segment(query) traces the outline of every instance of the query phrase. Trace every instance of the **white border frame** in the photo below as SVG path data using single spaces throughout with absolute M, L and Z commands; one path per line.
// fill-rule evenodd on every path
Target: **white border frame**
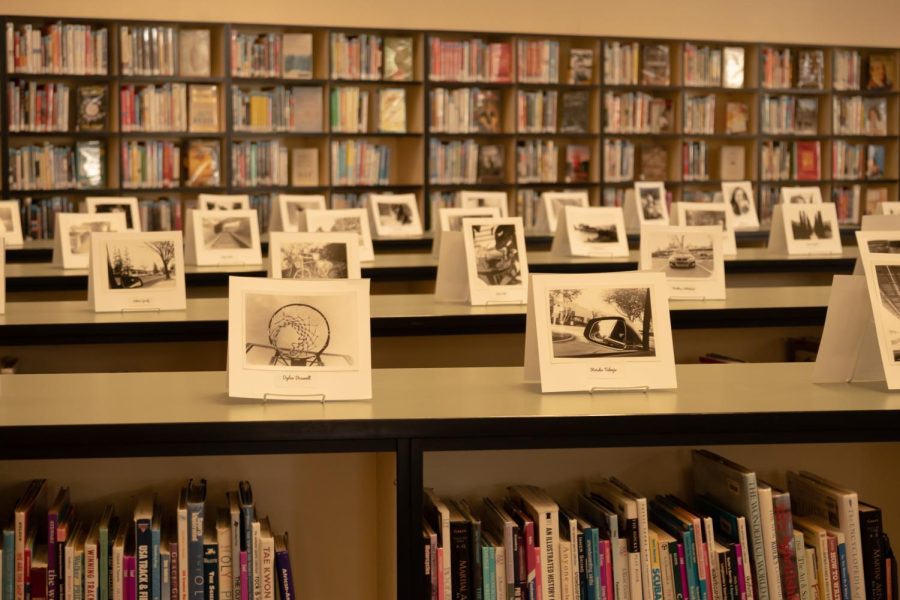
M 4 241 L 5 248 L 15 248 L 24 246 L 24 239 L 22 225 L 21 205 L 19 200 L 0 200 L 0 208 L 9 208 L 12 212 L 12 223 L 13 227 L 12 231 L 6 231 L 5 228 L 0 236 Z
M 316 233 L 306 232 L 274 232 L 269 234 L 268 259 L 268 277 L 275 279 L 282 279 L 280 264 L 282 249 L 286 244 L 303 243 L 341 244 L 346 246 L 347 258 L 347 279 L 361 279 L 361 269 L 359 257 L 359 246 L 357 240 L 357 235 L 351 232 Z M 314 279 L 334 279 L 332 278 L 310 278 Z
M 524 226 L 520 217 L 507 217 L 509 218 L 464 219 L 462 232 L 465 255 L 469 295 L 469 300 L 472 305 L 503 304 L 523 304 L 527 302 L 528 277 L 528 267 L 524 231 Z M 495 226 L 502 225 L 514 225 L 520 272 L 521 283 L 517 285 L 489 285 L 485 283 L 478 277 L 474 243 L 473 227 L 481 225 Z
M 578 191 L 556 192 L 543 192 L 540 196 L 540 203 L 546 219 L 546 226 L 550 233 L 555 233 L 557 228 L 560 210 L 568 206 L 575 206 L 581 208 L 586 208 L 590 206 L 589 195 L 586 190 L 576 190 Z M 575 200 L 578 204 L 569 204 L 559 205 L 560 200 Z M 540 229 L 543 224 L 539 214 L 538 219 L 538 228 Z
M 722 182 L 721 186 L 722 196 L 722 201 L 725 205 L 732 216 L 733 227 L 736 231 L 745 230 L 758 230 L 760 225 L 756 205 L 756 199 L 751 181 L 733 181 L 731 182 Z M 731 203 L 731 198 L 738 189 L 742 189 L 747 196 L 749 201 L 749 208 L 748 212 L 742 215 L 735 215 L 733 207 Z
M 500 212 L 500 218 L 509 218 L 509 198 L 507 192 L 499 191 L 489 191 L 466 190 L 458 192 L 458 208 L 481 208 L 496 207 Z M 484 206 L 478 206 L 478 201 L 484 201 Z
M 126 222 L 125 215 L 121 213 L 97 213 L 93 214 L 81 213 L 56 213 L 54 232 L 54 243 L 52 265 L 67 269 L 88 269 L 90 262 L 90 244 L 88 240 L 88 252 L 76 254 L 71 251 L 71 245 L 69 241 L 69 232 L 72 227 L 82 223 L 97 222 L 105 222 L 110 223 L 110 232 L 126 232 Z
M 310 210 L 327 210 L 326 199 L 324 195 L 303 195 L 277 194 L 274 200 L 274 206 L 270 207 L 269 233 L 282 232 L 302 232 L 306 230 L 305 211 Z M 304 208 L 299 212 L 296 227 L 290 223 L 290 205 L 300 205 Z
M 247 210 L 251 208 L 248 194 L 217 194 L 199 193 L 197 200 L 197 210 L 201 211 L 216 210 Z M 240 208 L 234 208 L 234 203 L 240 203 Z M 208 207 L 207 203 L 214 205 L 214 207 Z
M 402 194 L 370 194 L 368 198 L 368 205 L 373 233 L 380 238 L 399 238 L 420 237 L 424 235 L 424 231 L 415 194 L 409 193 Z M 411 210 L 412 221 L 408 226 L 390 227 L 383 227 L 380 222 L 378 208 L 380 204 L 402 204 Z
M 349 208 L 351 209 L 307 210 L 307 231 L 316 233 L 321 221 L 327 220 L 332 223 L 339 218 L 354 217 L 358 218 L 360 222 L 361 231 L 359 235 L 359 259 L 363 262 L 369 262 L 374 261 L 374 251 L 371 234 L 369 226 L 369 218 L 367 209 L 363 208 Z M 333 232 L 329 229 L 328 231 L 321 231 L 323 234 Z
M 186 263 L 201 266 L 229 266 L 262 265 L 262 257 L 258 216 L 258 212 L 254 209 L 202 211 L 188 208 L 185 229 Z M 224 249 L 206 248 L 203 236 L 203 219 L 223 219 L 236 218 L 248 218 L 250 222 L 251 246 L 247 248 Z
M 85 198 L 86 210 L 88 214 L 108 214 L 97 211 L 97 207 L 108 205 L 127 205 L 133 226 L 127 229 L 129 232 L 142 232 L 142 226 L 138 201 L 138 197 L 127 197 L 105 196 L 101 197 L 93 196 L 89 196 Z
M 660 181 L 635 181 L 633 186 L 634 198 L 633 200 L 639 226 L 647 224 L 662 225 L 666 225 L 670 224 L 665 183 Z M 658 190 L 660 195 L 662 216 L 658 219 L 649 219 L 645 218 L 641 197 L 641 190 L 651 190 L 653 189 Z
M 561 213 L 551 249 L 552 254 L 559 255 L 593 257 L 629 257 L 629 251 L 627 235 L 624 219 L 624 213 L 621 207 L 591 207 L 565 206 Z M 616 229 L 617 241 L 587 245 L 576 238 L 576 227 L 580 221 L 587 221 L 592 225 L 600 224 L 613 225 Z
M 679 202 L 672 205 L 676 208 L 675 217 L 676 215 L 675 224 L 680 225 L 691 226 L 687 221 L 688 213 L 705 211 L 720 212 L 725 216 L 725 227 L 722 231 L 722 243 L 723 251 L 726 256 L 733 257 L 737 255 L 737 249 L 733 221 L 733 212 L 729 206 L 722 203 L 715 202 L 711 203 L 705 202 Z
M 665 273 L 660 273 L 665 277 L 669 287 L 669 299 L 674 300 L 683 299 L 722 300 L 726 298 L 724 255 L 721 231 L 718 226 L 646 225 L 641 229 L 640 262 L 640 271 L 652 272 L 652 253 L 655 247 L 651 244 L 654 240 L 675 235 L 710 235 L 713 243 L 713 270 L 709 278 L 701 278 L 670 276 Z

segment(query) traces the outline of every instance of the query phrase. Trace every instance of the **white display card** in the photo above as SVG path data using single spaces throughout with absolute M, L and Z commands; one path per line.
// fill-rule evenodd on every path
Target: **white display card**
M 336 280 L 279 280 L 250 277 L 229 277 L 228 367 L 228 394 L 233 397 L 297 401 L 363 400 L 372 398 L 369 280 L 358 279 Z
M 0 236 L 4 240 L 6 248 L 23 246 L 24 242 L 20 204 L 18 200 L 2 200 L 0 203 L 0 224 L 2 228 Z
M 626 193 L 623 206 L 627 231 L 632 232 L 639 231 L 644 224 L 652 224 L 669 225 L 669 215 L 666 200 L 666 190 L 663 182 L 647 182 L 635 182 L 631 193 Z
M 665 277 L 661 273 L 627 272 L 568 275 L 536 274 L 531 277 L 526 321 L 525 366 L 525 381 L 540 381 L 542 392 L 598 391 L 656 389 L 671 389 L 677 386 Z
M 754 230 L 759 228 L 759 220 L 751 181 L 740 181 L 738 182 L 721 182 L 723 202 L 731 212 L 734 229 L 738 231 L 745 230 Z
M 508 207 L 508 197 L 506 192 L 500 191 L 479 191 L 466 190 L 458 192 L 458 207 L 466 209 L 477 208 L 496 208 L 500 212 L 499 216 L 505 218 L 509 216 Z
M 306 231 L 306 224 L 305 211 L 313 209 L 322 210 L 327 209 L 325 195 L 301 195 L 279 194 L 275 198 L 275 205 L 271 207 L 268 232 L 299 232 Z
M 497 207 L 448 208 L 444 207 L 439 207 L 437 217 L 436 225 L 433 231 L 433 236 L 432 255 L 438 257 L 440 252 L 441 240 L 443 233 L 452 231 L 460 232 L 462 227 L 462 219 L 467 218 L 499 218 L 503 216 Z
M 198 195 L 198 204 L 197 208 L 202 211 L 209 210 L 245 210 L 250 209 L 249 195 L 243 194 L 212 194 L 202 193 Z
M 618 207 L 585 207 L 565 206 L 559 214 L 559 219 L 551 248 L 551 255 L 560 256 L 613 257 L 628 257 L 629 251 L 623 211 Z
M 780 187 L 780 198 L 782 204 L 820 204 L 823 202 L 821 188 L 817 186 L 804 186 L 800 187 Z
M 842 249 L 835 203 L 806 203 L 778 204 L 774 205 L 768 242 L 769 253 L 794 255 L 841 254 Z
M 708 226 L 702 227 L 646 225 L 641 229 L 640 256 L 640 270 L 664 273 L 669 286 L 670 300 L 688 299 L 724 300 L 726 296 L 725 286 L 724 255 L 722 248 L 721 230 L 719 226 Z
M 253 209 L 229 210 L 210 210 L 200 211 L 188 208 L 185 229 L 185 260 L 187 264 L 205 266 L 226 266 L 261 265 L 262 261 L 258 217 L 258 212 Z
M 126 218 L 126 226 L 128 231 L 138 232 L 142 231 L 138 201 L 137 197 L 107 197 L 85 197 L 85 204 L 87 213 L 92 214 L 117 213 L 123 213 Z
M 705 226 L 712 225 L 720 227 L 722 231 L 723 250 L 725 257 L 734 257 L 737 253 L 736 241 L 731 211 L 724 203 L 691 202 L 679 202 L 672 205 L 674 219 L 672 224 L 691 226 Z
M 360 261 L 365 262 L 374 261 L 374 252 L 366 209 L 362 208 L 349 209 L 316 210 L 312 209 L 306 211 L 307 228 L 309 232 L 350 232 L 357 234 L 358 244 L 358 252 Z
M 78 213 L 57 213 L 55 220 L 52 264 L 67 269 L 87 269 L 89 265 L 90 245 L 90 237 L 92 233 L 101 232 L 122 232 L 126 230 L 126 219 L 123 213 L 92 214 Z
M 269 276 L 276 279 L 360 279 L 361 273 L 357 236 L 350 232 L 337 233 L 283 232 L 276 232 L 269 235 Z
M 98 233 L 91 235 L 90 265 L 88 287 L 88 305 L 97 312 L 119 312 L 181 310 L 186 310 L 186 291 L 182 233 L 178 231 L 153 232 Z
M 887 201 L 879 203 L 878 208 L 878 212 L 875 214 L 886 215 L 900 215 L 900 202 L 896 201 Z
M 588 192 L 584 190 L 560 192 L 542 192 L 538 207 L 538 213 L 536 217 L 535 227 L 536 231 L 554 233 L 556 230 L 560 211 L 565 207 L 569 206 L 582 207 L 589 207 L 589 201 Z
M 382 238 L 415 237 L 424 234 L 415 194 L 408 193 L 406 194 L 370 194 L 368 204 L 375 236 Z

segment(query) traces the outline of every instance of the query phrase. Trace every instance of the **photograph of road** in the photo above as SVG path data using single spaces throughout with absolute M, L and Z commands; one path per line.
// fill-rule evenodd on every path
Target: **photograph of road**
M 888 339 L 895 363 L 900 361 L 900 265 L 876 265 L 875 269 L 877 282 L 879 288 L 882 308 L 881 315 L 881 321 L 885 329 L 884 333 Z
M 88 254 L 90 250 L 90 234 L 94 232 L 108 232 L 112 230 L 112 226 L 110 222 L 106 221 L 88 221 L 73 225 L 69 230 L 69 235 L 70 249 L 72 254 Z
M 651 270 L 665 273 L 668 278 L 712 278 L 714 269 L 713 238 L 707 234 L 690 233 L 684 234 L 673 234 L 662 232 L 645 232 L 641 243 L 650 245 L 652 249 L 651 256 Z
M 209 249 L 246 249 L 252 247 L 251 223 L 249 217 L 211 217 L 202 217 L 204 248 Z
M 175 246 L 173 241 L 161 240 L 150 242 L 118 241 L 107 243 L 106 248 L 109 286 L 110 290 L 117 290 L 154 287 L 159 288 L 172 288 L 176 287 Z

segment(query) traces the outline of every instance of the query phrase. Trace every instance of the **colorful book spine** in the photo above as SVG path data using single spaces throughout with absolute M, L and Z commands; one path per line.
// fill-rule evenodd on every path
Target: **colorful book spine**
M 136 560 L 134 555 L 125 555 L 123 558 L 123 571 L 122 575 L 123 585 L 123 600 L 136 600 Z
M 275 559 L 278 583 L 280 594 L 280 600 L 295 600 L 295 595 L 294 586 L 289 554 L 288 549 L 281 551 L 276 551 Z
M 218 595 L 219 586 L 218 577 L 218 547 L 216 543 L 208 543 L 203 545 L 202 561 L 204 582 L 204 596 L 205 600 L 219 600 Z
M 52 510 L 47 514 L 47 546 L 48 550 L 47 555 L 47 600 L 59 600 L 58 588 L 59 589 L 58 569 L 57 540 L 56 534 L 59 523 L 59 513 Z
M 248 561 L 248 552 L 245 550 L 241 550 L 239 554 L 239 560 L 240 592 L 240 600 L 249 600 L 249 584 Z
M 187 506 L 188 520 L 188 548 L 187 555 L 188 577 L 188 600 L 203 600 L 205 596 L 205 583 L 203 559 L 204 550 L 203 540 L 204 507 L 202 502 L 188 502 Z
M 2 568 L 2 588 L 0 588 L 3 600 L 13 600 L 15 590 L 14 581 L 15 576 L 14 545 L 14 533 L 12 527 L 4 527 L 2 532 L 4 549 L 1 568 Z
M 151 523 L 150 532 L 151 536 L 150 555 L 150 594 L 151 600 L 161 600 L 162 592 L 161 586 L 162 574 L 160 549 L 161 539 L 160 522 L 158 518 Z
M 151 600 L 150 596 L 151 590 L 150 584 L 151 578 L 151 556 L 152 539 L 150 519 L 135 519 L 136 567 L 136 596 L 137 600 Z
M 747 600 L 746 571 L 750 566 L 744 564 L 743 557 L 744 550 L 740 543 L 735 543 L 733 546 L 733 551 L 735 555 L 736 571 L 738 579 L 738 588 L 740 600 Z
M 184 559 L 180 556 L 178 540 L 169 542 L 170 575 L 169 573 L 170 596 L 170 600 L 179 600 L 179 562 Z
M 838 564 L 840 575 L 841 588 L 842 598 L 847 599 L 851 598 L 850 582 L 847 559 L 846 544 L 840 542 L 837 546 L 838 560 Z

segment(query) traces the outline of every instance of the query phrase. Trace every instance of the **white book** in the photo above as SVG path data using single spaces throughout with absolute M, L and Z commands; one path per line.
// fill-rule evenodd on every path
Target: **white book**
M 98 553 L 99 523 L 95 522 L 90 531 L 85 541 L 84 550 L 84 600 L 98 600 L 98 590 L 99 576 L 98 563 L 99 557 Z
M 816 582 L 821 600 L 841 600 L 832 598 L 830 579 L 830 572 L 827 533 L 824 529 L 810 519 L 793 514 L 793 526 L 804 535 L 805 544 L 815 549 L 816 559 L 815 563 L 816 575 Z M 811 566 L 808 560 L 807 567 Z M 814 580 L 810 579 L 811 585 Z
M 240 556 L 240 509 L 239 496 L 236 491 L 227 492 L 226 496 L 228 503 L 228 515 L 231 534 L 232 578 L 232 597 L 239 600 L 241 595 L 240 584 L 241 579 L 240 572 L 240 567 L 237 563 Z
M 254 566 L 253 573 L 250 574 L 252 581 L 251 591 L 253 600 L 262 600 L 261 579 L 262 552 L 261 551 L 261 525 L 259 519 L 254 519 L 251 527 L 253 546 L 253 564 Z
M 229 511 L 225 509 L 218 509 L 216 517 L 216 535 L 218 550 L 219 583 L 218 596 L 219 600 L 232 600 L 233 594 L 234 555 L 232 553 L 232 531 Z
M 440 537 L 439 542 L 442 553 L 441 575 L 443 579 L 443 588 L 447 596 L 450 596 L 451 584 L 451 562 L 449 508 L 432 489 L 425 489 L 425 503 L 426 511 L 430 510 L 434 512 L 432 521 L 437 521 L 432 523 Z
M 676 591 L 675 583 L 674 570 L 671 559 L 670 548 L 670 544 L 677 544 L 675 538 L 655 525 L 651 523 L 650 527 L 658 539 L 659 545 L 660 558 L 662 581 L 662 591 L 664 600 L 675 600 L 680 591 Z
M 178 552 L 178 580 L 179 600 L 188 600 L 188 536 L 187 493 L 187 488 L 182 488 L 180 492 L 176 513 L 177 538 Z
M 560 568 L 560 576 L 559 587 L 562 600 L 574 600 L 572 578 L 571 549 L 567 539 L 562 539 L 560 546 L 559 562 Z
M 773 502 L 772 497 L 772 488 L 766 483 L 758 482 L 757 489 L 760 511 L 760 515 L 765 553 L 766 572 L 769 585 L 769 595 L 771 600 L 782 600 L 781 576 L 778 553 Z
M 654 600 L 654 586 L 652 577 L 651 554 L 653 550 L 650 546 L 649 523 L 647 499 L 626 485 L 620 480 L 614 477 L 609 480 L 625 494 L 633 500 L 637 509 L 639 547 L 640 553 L 643 599 L 647 600 Z
M 859 516 L 858 497 L 856 492 L 841 487 L 834 483 L 807 472 L 794 473 L 788 471 L 788 485 L 792 503 L 796 508 L 797 514 L 817 515 L 838 528 L 844 534 L 846 542 L 846 558 L 850 584 L 851 600 L 866 600 L 863 566 Z M 830 519 L 835 508 L 837 509 L 837 523 Z
M 260 572 L 260 592 L 262 600 L 275 600 L 277 584 L 275 578 L 275 555 L 274 536 L 271 529 L 268 517 L 265 517 L 260 523 L 260 563 L 261 567 Z
M 115 534 L 115 539 L 112 550 L 112 583 L 111 588 L 112 596 L 112 600 L 124 600 L 123 583 L 124 573 L 123 569 L 124 551 L 125 540 L 129 525 L 126 521 L 119 525 L 118 531 Z
M 532 486 L 513 486 L 508 489 L 513 497 L 520 500 L 522 508 L 533 519 L 535 526 L 535 544 L 540 543 L 540 564 L 543 595 L 542 600 L 561 600 L 559 584 L 559 541 L 558 506 L 542 489 Z
M 568 547 L 568 553 L 570 557 L 571 566 L 565 581 L 572 591 L 572 596 L 573 600 L 581 600 L 581 595 L 578 566 L 578 519 L 574 514 L 566 510 L 560 509 L 559 524 L 560 522 L 560 536 L 561 552 L 563 547 Z
M 507 600 L 507 582 L 505 569 L 504 567 L 506 559 L 506 550 L 503 544 L 499 543 L 495 548 L 496 578 L 496 594 L 497 600 Z
M 715 541 L 715 537 L 712 518 L 708 517 L 701 517 L 701 524 L 704 530 L 704 538 L 707 542 L 707 556 L 709 567 L 710 584 L 712 591 L 712 597 L 716 600 L 725 600 L 723 596 L 723 587 L 722 583 L 723 575 L 720 569 L 717 553 L 717 545 Z
M 814 547 L 805 547 L 806 561 L 808 575 L 808 579 L 810 587 L 810 600 L 822 600 L 823 598 L 818 582 L 818 570 L 817 553 Z
M 804 542 L 804 537 L 801 531 L 793 530 L 793 539 L 797 559 L 800 600 L 811 600 L 811 594 L 809 582 L 809 570 L 807 564 L 807 555 Z
M 485 498 L 483 502 L 484 509 L 482 520 L 484 528 L 494 534 L 503 547 L 503 558 L 501 562 L 499 552 L 497 556 L 497 562 L 498 580 L 500 571 L 504 571 L 504 579 L 506 586 L 501 600 L 511 599 L 514 594 L 515 576 L 515 557 L 514 552 L 517 524 L 504 509 L 489 498 Z

